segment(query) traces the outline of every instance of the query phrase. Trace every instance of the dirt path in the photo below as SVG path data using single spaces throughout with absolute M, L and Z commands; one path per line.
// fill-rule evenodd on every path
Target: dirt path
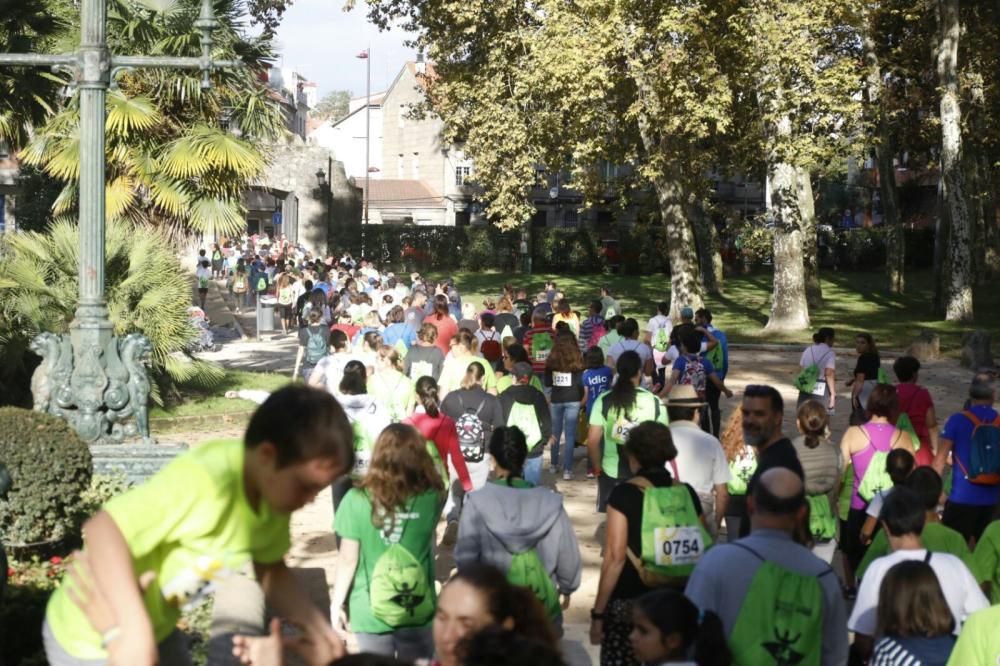
M 556 480 L 545 470 L 542 482 L 562 493 L 566 508 L 573 522 L 583 556 L 582 588 L 573 596 L 571 606 L 566 615 L 565 650 L 572 666 L 581 666 L 597 663 L 597 651 L 588 645 L 589 611 L 593 604 L 600 570 L 603 517 L 594 511 L 596 482 L 584 479 L 585 466 L 582 447 L 576 450 L 575 481 Z M 325 491 L 313 503 L 293 514 L 293 545 L 289 559 L 290 566 L 297 567 L 319 607 L 327 608 L 337 560 L 336 546 L 331 530 L 333 514 L 329 491 Z M 779 387 L 786 401 L 785 431 L 789 436 L 795 434 L 794 407 L 797 394 L 789 382 L 797 371 L 798 352 L 734 351 L 731 360 L 732 370 L 726 384 L 737 394 L 731 401 L 723 398 L 724 420 L 739 403 L 739 396 L 746 385 L 764 383 Z M 961 408 L 971 374 L 952 360 L 927 361 L 921 374 L 921 384 L 929 388 L 935 400 L 940 421 Z M 846 427 L 849 413 L 849 394 L 843 383 L 847 376 L 847 362 L 843 359 L 838 362 L 838 407 L 833 422 L 834 437 L 837 442 Z M 451 570 L 451 553 L 446 549 L 438 553 L 437 571 L 440 582 L 446 580 Z M 193 444 L 221 435 L 217 432 L 181 435 L 174 437 Z M 219 355 L 232 357 L 238 345 L 234 344 Z M 281 357 L 295 352 L 286 345 L 275 355 Z M 267 351 L 256 347 L 268 344 L 258 343 L 244 348 L 248 351 L 252 346 L 255 354 Z M 237 431 L 223 431 L 224 435 L 239 436 Z M 882 362 L 888 366 L 894 360 L 887 356 Z M 443 533 L 443 523 L 438 536 Z

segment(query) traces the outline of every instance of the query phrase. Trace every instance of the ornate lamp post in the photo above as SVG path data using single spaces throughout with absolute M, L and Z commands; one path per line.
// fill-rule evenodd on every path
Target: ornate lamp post
M 143 360 L 152 348 L 145 337 L 134 333 L 118 340 L 109 319 L 105 294 L 105 131 L 106 91 L 117 72 L 142 67 L 201 70 L 203 88 L 211 87 L 209 75 L 213 69 L 239 67 L 240 62 L 212 60 L 212 33 L 218 25 L 210 0 L 202 0 L 200 15 L 194 24 L 201 32 L 201 57 L 176 57 L 116 56 L 109 53 L 106 30 L 106 0 L 81 0 L 81 47 L 75 54 L 59 55 L 37 54 L 0 54 L 0 66 L 46 67 L 72 71 L 80 95 L 79 256 L 79 303 L 67 337 L 43 333 L 31 345 L 44 359 L 32 382 L 36 408 L 65 416 L 85 440 L 92 443 L 119 441 L 128 435 L 149 439 L 147 408 L 150 387 Z

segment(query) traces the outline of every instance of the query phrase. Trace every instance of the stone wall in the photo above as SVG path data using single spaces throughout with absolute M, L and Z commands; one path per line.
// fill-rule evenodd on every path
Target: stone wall
M 309 251 L 325 255 L 331 235 L 336 235 L 336 230 L 361 223 L 361 190 L 351 185 L 345 174 L 343 166 L 328 149 L 318 146 L 305 144 L 300 138 L 295 137 L 287 143 L 268 147 L 269 165 L 265 175 L 255 186 L 271 192 L 284 199 L 283 212 L 283 231 L 291 240 L 301 242 Z M 319 186 L 316 173 L 320 170 L 324 171 L 330 184 L 329 195 Z

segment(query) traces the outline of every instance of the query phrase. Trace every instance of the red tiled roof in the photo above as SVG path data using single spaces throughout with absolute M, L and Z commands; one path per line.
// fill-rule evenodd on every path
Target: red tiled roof
M 371 192 L 369 202 L 370 207 L 382 209 L 401 208 L 422 208 L 445 209 L 444 197 L 436 193 L 424 181 L 393 179 L 370 179 Z M 355 185 L 364 191 L 365 178 L 354 178 Z

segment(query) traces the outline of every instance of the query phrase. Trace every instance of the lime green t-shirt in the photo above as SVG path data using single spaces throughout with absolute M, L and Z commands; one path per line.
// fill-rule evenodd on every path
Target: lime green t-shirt
M 932 552 L 938 552 L 952 554 L 963 561 L 980 584 L 984 580 L 969 548 L 965 539 L 959 532 L 940 523 L 927 522 L 921 535 L 921 540 L 926 549 Z M 884 530 L 879 530 L 873 540 L 859 566 L 857 573 L 858 578 L 863 576 L 868 567 L 874 559 L 889 554 L 889 544 Z
M 353 631 L 367 633 L 387 633 L 396 629 L 376 618 L 372 612 L 369 593 L 369 582 L 379 556 L 383 554 L 391 544 L 400 543 L 422 566 L 428 581 L 431 594 L 435 595 L 433 547 L 435 530 L 443 504 L 443 497 L 432 490 L 414 497 L 407 509 L 396 514 L 395 524 L 391 532 L 387 533 L 373 524 L 372 518 L 373 508 L 366 491 L 356 488 L 350 490 L 339 505 L 334 521 L 334 531 L 342 538 L 358 541 L 360 545 L 359 559 L 349 600 L 350 625 Z M 423 626 L 431 626 L 431 619 Z
M 111 500 L 104 508 L 117 525 L 128 545 L 136 574 L 153 571 L 157 576 L 145 594 L 144 601 L 158 643 L 174 631 L 181 609 L 201 603 L 213 590 L 212 583 L 254 562 L 267 564 L 280 561 L 290 546 L 289 515 L 276 512 L 262 498 L 256 511 L 248 503 L 243 489 L 244 445 L 241 440 L 219 440 L 206 443 L 178 457 L 146 482 Z M 106 659 L 99 635 L 68 597 L 65 583 L 50 598 L 46 616 L 55 637 L 66 652 L 79 659 Z
M 974 613 L 968 617 L 964 624 L 946 666 L 994 666 L 1000 663 L 1000 632 L 996 631 L 1000 623 L 1000 606 L 993 606 Z
M 439 386 L 442 392 L 450 392 L 461 388 L 461 383 L 465 377 L 469 365 L 473 362 L 478 363 L 484 369 L 483 390 L 497 390 L 497 381 L 494 370 L 485 359 L 475 356 L 468 356 L 460 358 L 449 356 L 443 364 L 439 381 Z
M 392 422 L 399 422 L 409 417 L 414 411 L 415 401 L 414 382 L 404 374 L 394 370 L 386 373 L 377 373 L 368 378 L 367 385 L 367 392 L 388 408 Z
M 598 345 L 605 354 L 606 355 L 612 346 L 624 338 L 615 330 L 612 330 L 598 340 Z
M 498 395 L 502 393 L 513 385 L 513 375 L 507 374 L 496 380 L 496 386 Z M 544 393 L 544 388 L 542 383 L 536 375 L 532 375 L 529 384 Z
M 991 604 L 1000 604 L 1000 519 L 989 524 L 977 542 L 973 557 L 976 567 L 973 571 L 979 582 L 990 582 L 991 586 L 990 593 Z
M 626 466 L 626 457 L 619 451 L 627 439 L 628 432 L 639 423 L 647 421 L 656 421 L 666 425 L 668 421 L 667 412 L 658 397 L 645 389 L 637 388 L 636 400 L 631 410 L 621 410 L 614 408 L 609 408 L 605 417 L 604 402 L 610 399 L 611 391 L 604 392 L 596 399 L 590 414 L 589 426 L 601 426 L 604 430 L 604 448 L 601 467 L 604 474 L 612 478 L 623 478 L 630 475 Z

